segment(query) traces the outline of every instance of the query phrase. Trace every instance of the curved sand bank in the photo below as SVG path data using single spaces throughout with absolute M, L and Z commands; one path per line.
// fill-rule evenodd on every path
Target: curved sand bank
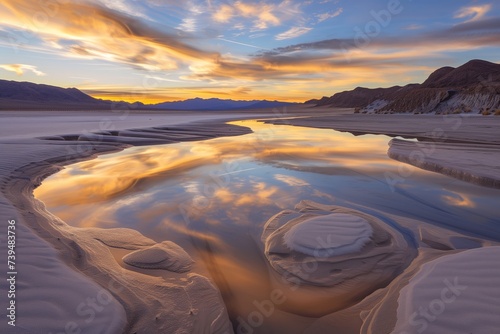
M 396 325 L 392 333 L 396 334 L 409 333 L 440 333 L 444 334 L 467 333 L 495 333 L 500 327 L 500 290 L 498 286 L 498 278 L 500 274 L 498 263 L 500 256 L 500 246 L 467 250 L 459 253 L 442 257 L 424 264 L 419 271 L 399 293 Z
M 440 173 L 449 176 L 468 182 L 495 188 L 500 188 L 500 146 L 475 143 L 451 143 L 429 142 L 416 142 L 397 139 L 392 139 L 389 144 L 388 156 L 394 159 L 427 170 Z
M 69 226 L 46 211 L 42 203 L 32 197 L 33 188 L 47 176 L 60 170 L 61 166 L 125 148 L 124 141 L 130 144 L 156 144 L 187 140 L 198 140 L 222 136 L 249 133 L 249 129 L 218 123 L 209 123 L 204 125 L 197 124 L 181 127 L 151 128 L 142 132 L 133 129 L 135 137 L 115 133 L 82 136 L 76 135 L 54 136 L 44 139 L 2 139 L 0 143 L 2 150 L 2 159 L 0 163 L 0 204 L 2 211 L 0 226 L 6 231 L 9 220 L 15 219 L 17 231 L 17 287 L 16 300 L 17 310 L 16 327 L 12 327 L 5 321 L 0 322 L 0 331 L 12 333 L 38 332 L 127 333 L 169 333 L 180 332 L 203 333 L 232 333 L 232 328 L 218 290 L 207 278 L 193 272 L 165 274 L 159 277 L 123 268 L 115 259 L 110 250 L 116 248 L 135 250 L 147 249 L 156 243 L 133 230 L 123 229 L 80 229 Z M 1 302 L 7 305 L 8 284 L 4 279 L 1 283 Z M 1 233 L 1 245 L 7 245 L 5 233 Z M 61 131 L 59 123 L 53 131 Z M 6 263 L 1 268 L 7 273 Z M 158 139 L 159 133 L 166 138 Z

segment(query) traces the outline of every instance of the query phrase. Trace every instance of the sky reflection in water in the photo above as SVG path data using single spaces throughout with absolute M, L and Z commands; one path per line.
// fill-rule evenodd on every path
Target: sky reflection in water
M 181 219 L 202 217 L 208 226 L 222 225 L 226 219 L 231 224 L 259 226 L 280 209 L 291 208 L 301 199 L 312 199 L 329 204 L 354 203 L 441 224 L 454 224 L 457 217 L 470 218 L 475 224 L 487 224 L 489 219 L 495 217 L 494 203 L 500 191 L 475 186 L 433 173 L 427 172 L 390 159 L 386 155 L 389 137 L 372 135 L 358 136 L 329 130 L 269 125 L 254 121 L 235 122 L 250 127 L 255 133 L 238 137 L 220 138 L 206 141 L 133 148 L 69 166 L 64 170 L 45 180 L 35 193 L 36 197 L 44 201 L 51 212 L 59 216 L 69 224 L 84 227 L 96 226 L 107 227 L 124 226 L 136 228 L 153 238 L 167 232 L 161 226 L 181 230 L 172 223 Z M 390 184 L 393 176 L 403 177 L 393 188 Z M 498 238 L 500 234 L 489 235 Z
M 388 137 L 369 135 L 356 137 L 350 134 L 328 130 L 265 124 L 254 121 L 234 122 L 252 128 L 255 133 L 242 136 L 158 146 L 138 147 L 72 165 L 45 180 L 35 192 L 35 196 L 45 202 L 47 209 L 71 225 L 82 227 L 130 227 L 157 241 L 173 240 L 190 252 L 194 251 L 211 272 L 220 271 L 234 295 L 225 301 L 232 303 L 231 310 L 243 315 L 253 309 L 249 301 L 268 299 L 269 289 L 264 278 L 267 274 L 259 240 L 263 225 L 271 216 L 284 209 L 292 209 L 300 200 L 307 199 L 322 203 L 355 207 L 362 206 L 408 217 L 488 238 L 500 240 L 500 229 L 496 207 L 500 191 L 472 185 L 436 173 L 426 172 L 387 158 Z M 391 188 L 387 175 L 404 175 L 403 181 Z M 270 321 L 266 330 L 272 331 L 274 326 L 282 328 L 283 324 Z

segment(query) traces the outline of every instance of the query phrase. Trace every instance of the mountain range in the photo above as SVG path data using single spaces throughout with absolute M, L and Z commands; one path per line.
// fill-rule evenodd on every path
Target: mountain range
M 195 98 L 182 101 L 166 102 L 154 105 L 154 108 L 162 109 L 183 110 L 226 110 L 249 109 L 272 108 L 282 107 L 284 106 L 291 105 L 292 103 L 262 100 L 252 100 L 248 101 L 212 98 L 208 99 Z
M 318 106 L 324 106 L 348 108 L 356 108 L 356 112 L 367 113 L 397 113 L 408 112 L 417 114 L 426 113 L 446 114 L 453 113 L 489 113 L 500 108 L 500 64 L 493 63 L 481 60 L 472 60 L 457 68 L 449 67 L 444 67 L 435 71 L 421 84 L 409 84 L 405 86 L 395 86 L 387 88 L 377 88 L 373 89 L 358 87 L 353 90 L 337 93 L 330 97 L 307 101 L 306 103 Z
M 331 96 L 307 101 L 306 104 L 321 106 L 345 108 L 355 108 L 356 113 L 434 113 L 438 114 L 461 113 L 500 113 L 500 64 L 479 60 L 472 60 L 459 67 L 443 67 L 433 72 L 423 83 L 374 89 L 358 87 L 353 90 L 337 93 Z M 132 103 L 103 100 L 94 98 L 75 88 L 62 88 L 54 86 L 24 82 L 0 80 L 0 110 L 69 110 L 78 109 L 82 110 L 151 109 L 174 110 L 237 110 L 284 107 L 292 103 L 262 100 L 238 101 L 227 99 L 205 99 L 197 98 L 180 101 L 146 105 L 139 102 Z
M 261 100 L 241 101 L 216 99 L 218 98 L 206 99 L 196 98 L 183 101 L 169 102 L 148 105 L 138 102 L 132 103 L 103 100 L 94 98 L 75 88 L 64 88 L 48 85 L 23 82 L 0 80 L 0 110 L 38 110 L 42 109 L 63 110 L 71 110 L 76 109 L 83 110 L 87 109 L 94 110 L 127 109 L 139 110 L 144 109 L 183 110 L 232 110 L 253 109 L 282 107 L 292 104 L 284 102 Z

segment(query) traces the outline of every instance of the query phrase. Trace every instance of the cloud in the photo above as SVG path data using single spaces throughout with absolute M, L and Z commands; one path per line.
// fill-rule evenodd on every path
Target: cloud
M 277 40 L 282 40 L 294 38 L 298 37 L 305 34 L 309 32 L 313 28 L 303 27 L 292 27 L 292 28 L 286 31 L 275 36 L 276 41 Z
M 213 13 L 212 17 L 216 22 L 225 23 L 230 21 L 234 14 L 235 10 L 231 6 L 224 4 L 220 6 L 218 10 Z
M 0 5 L 0 21 L 2 25 L 6 25 L 18 29 L 32 31 L 48 45 L 59 45 L 59 52 L 69 56 L 100 59 L 118 63 L 127 64 L 135 68 L 147 70 L 169 70 L 178 68 L 182 64 L 187 64 L 194 60 L 213 61 L 221 56 L 217 53 L 207 51 L 191 45 L 185 41 L 192 41 L 196 38 L 178 30 L 162 31 L 153 28 L 136 18 L 97 4 L 84 3 L 76 0 L 67 0 L 64 5 L 60 5 L 51 12 L 51 17 L 42 23 L 32 19 L 45 10 L 40 2 L 35 2 L 28 0 L 4 0 Z
M 490 11 L 492 7 L 489 3 L 484 5 L 472 6 L 466 7 L 462 7 L 460 10 L 455 13 L 454 18 L 468 18 L 467 22 L 476 21 L 482 19 L 486 13 Z
M 177 83 L 174 87 L 164 87 L 160 86 L 153 88 L 123 87 L 109 86 L 95 86 L 92 84 L 79 87 L 83 92 L 97 98 L 119 100 L 133 102 L 141 100 L 145 103 L 159 103 L 167 101 L 178 101 L 193 97 L 193 93 L 198 97 L 208 98 L 217 97 L 222 97 L 227 98 L 228 96 L 233 99 L 243 99 L 247 98 L 249 94 L 253 92 L 255 86 L 240 86 L 236 87 L 232 84 L 224 85 L 203 85 L 199 86 L 185 85 L 183 81 L 165 79 L 160 77 L 148 76 L 151 83 L 166 81 L 172 81 Z
M 213 9 L 212 19 L 216 22 L 221 23 L 225 23 L 234 22 L 240 25 L 242 20 L 250 20 L 252 25 L 252 31 L 264 30 L 272 26 L 278 26 L 282 25 L 284 21 L 292 19 L 299 19 L 301 12 L 299 8 L 301 4 L 294 4 L 291 0 L 286 0 L 278 3 L 272 3 L 260 2 L 258 3 L 239 1 L 229 4 L 221 4 L 217 7 Z
M 296 187 L 303 186 L 307 186 L 310 184 L 309 183 L 301 179 L 290 175 L 280 174 L 275 174 L 274 178 L 277 180 L 278 180 L 285 183 L 290 186 Z
M 29 71 L 33 73 L 38 76 L 43 76 L 46 74 L 38 70 L 36 66 L 23 64 L 0 64 L 0 68 L 1 68 L 8 71 L 15 72 L 18 76 L 24 75 L 25 71 Z
M 184 31 L 191 32 L 195 32 L 197 27 L 197 22 L 196 18 L 192 17 L 188 17 L 190 18 L 184 18 L 179 26 L 180 29 Z
M 261 50 L 266 49 L 255 45 L 254 45 L 246 43 L 242 43 L 237 41 L 227 39 L 220 37 L 218 37 L 218 39 L 226 42 L 235 44 L 249 47 L 254 48 Z
M 458 193 L 452 192 L 452 195 L 443 195 L 441 196 L 444 202 L 445 202 L 449 205 L 463 207 L 467 207 L 472 208 L 476 207 L 476 203 L 468 196 L 467 195 Z
M 320 23 L 328 19 L 333 18 L 338 16 L 343 12 L 343 8 L 339 8 L 339 9 L 333 12 L 328 12 L 316 15 L 317 19 L 318 19 L 318 23 Z
M 245 3 L 241 1 L 237 1 L 234 5 L 234 7 L 239 15 L 248 18 L 254 19 L 254 28 L 261 30 L 262 29 L 266 29 L 269 25 L 276 26 L 280 25 L 281 23 L 280 19 L 273 12 L 278 8 L 274 5 L 266 4 L 261 4 Z
M 348 38 L 323 40 L 309 43 L 296 44 L 274 49 L 274 50 L 260 53 L 264 57 L 274 57 L 286 55 L 292 53 L 311 51 L 336 51 L 339 53 L 345 53 L 352 50 L 379 49 L 383 48 L 392 49 L 399 49 L 408 48 L 413 50 L 419 48 L 439 50 L 458 50 L 486 46 L 496 46 L 500 45 L 500 17 L 490 19 L 478 20 L 466 22 L 444 29 L 432 31 L 410 36 L 392 36 L 389 38 L 382 37 L 370 39 L 368 38 Z
M 133 16 L 140 17 L 145 19 L 149 19 L 145 14 L 141 12 L 139 8 L 134 4 L 129 3 L 127 0 L 98 0 L 100 3 L 109 8 L 113 10 L 119 11 L 131 16 Z
M 232 91 L 231 90 L 231 94 L 245 94 L 245 95 L 251 92 L 252 90 L 251 88 L 247 87 L 238 87 Z
M 423 26 L 422 25 L 414 24 L 410 24 L 403 28 L 406 30 L 419 30 L 423 28 Z

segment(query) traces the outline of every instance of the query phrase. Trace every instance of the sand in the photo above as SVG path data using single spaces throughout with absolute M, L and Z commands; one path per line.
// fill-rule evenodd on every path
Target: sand
M 357 215 L 342 213 L 335 213 L 327 215 L 309 218 L 293 226 L 284 234 L 283 239 L 286 245 L 290 250 L 300 252 L 300 253 L 321 258 L 326 258 L 332 256 L 337 256 L 359 252 L 370 240 L 373 235 L 373 229 L 367 220 Z M 318 240 L 323 241 L 318 244 Z
M 500 145 L 496 145 L 477 143 L 453 143 L 431 142 L 418 142 L 396 139 L 391 139 L 390 146 L 388 153 L 389 157 L 402 162 L 407 163 L 426 170 L 436 172 L 468 182 L 474 183 L 480 185 L 495 188 L 500 188 Z
M 126 264 L 140 268 L 149 269 L 162 269 L 179 273 L 189 272 L 191 269 L 194 262 L 192 258 L 178 245 L 170 241 L 164 241 L 164 242 L 132 252 L 123 257 L 123 260 Z
M 392 333 L 396 334 L 409 333 L 436 333 L 451 334 L 468 332 L 479 333 L 495 333 L 500 327 L 500 292 L 497 279 L 500 275 L 500 268 L 497 263 L 500 256 L 500 246 L 468 250 L 455 254 L 442 257 L 424 264 L 417 273 L 399 293 L 396 325 Z

